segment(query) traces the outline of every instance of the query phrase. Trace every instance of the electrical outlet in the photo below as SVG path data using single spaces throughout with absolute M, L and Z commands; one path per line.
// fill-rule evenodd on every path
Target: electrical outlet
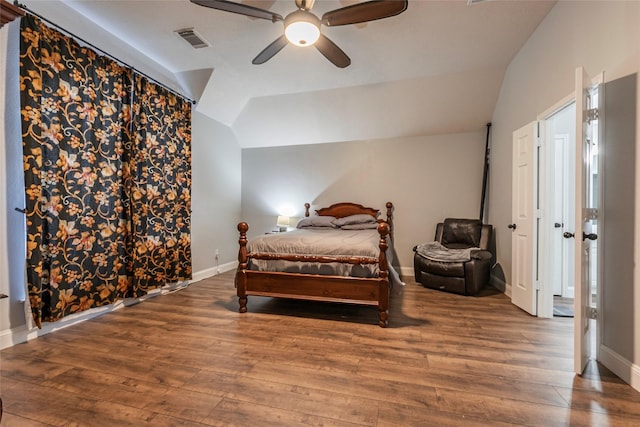
M 219 249 L 217 249 L 216 248 L 215 253 L 216 258 L 219 257 L 220 253 L 219 254 Z

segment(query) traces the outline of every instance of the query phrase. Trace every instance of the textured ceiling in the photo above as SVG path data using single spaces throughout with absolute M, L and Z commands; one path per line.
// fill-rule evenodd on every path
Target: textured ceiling
M 103 1 L 99 0 L 22 0 L 26 6 L 77 35 L 198 101 L 196 110 L 230 127 L 243 147 L 251 147 L 361 140 L 481 130 L 491 118 L 504 73 L 510 61 L 556 2 L 552 1 L 486 1 L 471 5 L 465 0 L 430 1 L 409 0 L 408 10 L 397 16 L 364 24 L 328 28 L 322 26 L 322 32 L 350 56 L 352 64 L 344 69 L 336 68 L 314 48 L 286 47 L 264 65 L 252 65 L 251 60 L 265 47 L 283 33 L 282 24 L 201 7 L 184 0 Z M 284 15 L 296 9 L 293 0 L 246 0 L 242 2 Z M 202 49 L 194 49 L 173 32 L 184 28 L 194 28 L 212 45 Z M 312 11 L 317 15 L 358 1 L 317 0 Z

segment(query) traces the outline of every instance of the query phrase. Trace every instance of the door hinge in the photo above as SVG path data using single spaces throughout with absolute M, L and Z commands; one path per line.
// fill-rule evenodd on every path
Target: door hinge
M 598 316 L 597 308 L 595 307 L 587 307 L 587 311 L 586 315 L 588 319 L 597 320 Z
M 541 281 L 537 280 L 535 282 L 535 289 L 536 291 L 540 291 L 541 289 Z
M 584 114 L 585 122 L 589 124 L 592 122 L 590 121 L 598 120 L 599 116 L 599 112 L 597 108 L 591 108 L 593 109 L 588 109 L 584 111 Z
M 544 214 L 542 209 L 536 209 L 534 212 L 534 217 L 538 219 L 540 219 L 544 218 Z
M 599 215 L 598 214 L 598 209 L 596 208 L 583 208 L 583 217 L 584 221 L 597 220 Z

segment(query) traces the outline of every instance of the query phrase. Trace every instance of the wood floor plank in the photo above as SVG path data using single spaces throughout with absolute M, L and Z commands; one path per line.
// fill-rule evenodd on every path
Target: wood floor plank
M 318 371 L 313 369 L 303 368 L 293 369 L 289 366 L 265 363 L 256 365 L 245 375 L 257 380 L 277 382 L 292 385 L 298 384 L 304 387 L 309 388 L 335 392 L 341 395 L 348 395 L 383 401 L 390 401 L 421 406 L 435 406 L 435 389 L 424 385 L 378 378 L 373 378 L 356 375 L 343 375 L 337 372 Z M 381 371 L 385 371 L 386 367 L 381 367 Z
M 574 373 L 570 371 L 558 369 L 552 364 L 548 364 L 546 368 L 541 368 L 530 366 L 515 365 L 499 359 L 488 361 L 470 358 L 465 358 L 444 356 L 440 354 L 428 354 L 428 364 L 430 368 L 443 371 L 447 371 L 457 374 L 462 374 L 466 373 L 475 374 L 485 374 L 490 373 L 490 375 L 499 377 L 506 380 L 514 380 L 530 382 L 541 384 L 564 386 L 569 386 L 574 383 L 576 377 Z
M 573 375 L 572 319 L 537 319 L 514 307 L 504 295 L 488 288 L 475 298 L 426 289 L 405 277 L 407 285 L 390 300 L 389 328 L 378 328 L 376 307 L 250 297 L 247 313 L 239 313 L 232 271 L 193 284 L 182 290 L 158 296 L 0 351 L 0 392 L 5 407 L 1 426 L 267 426 L 517 426 L 640 426 L 640 394 L 596 362 L 590 362 L 583 376 Z
M 515 401 L 507 398 L 485 395 L 479 395 L 475 393 L 437 389 L 439 409 L 445 412 L 466 415 L 470 414 L 477 417 L 486 419 L 486 423 L 492 425 L 499 422 L 528 426 L 543 426 L 548 427 L 569 425 L 574 426 L 603 426 L 610 425 L 631 426 L 638 421 L 625 417 L 572 409 L 567 406 L 541 405 L 528 402 Z
M 495 395 L 535 403 L 561 405 L 567 406 L 566 402 L 556 391 L 552 386 L 513 380 L 506 382 L 495 382 L 495 376 L 490 373 L 482 374 L 454 373 L 431 368 L 419 370 L 414 368 L 408 369 L 399 365 L 387 365 L 384 370 L 380 370 L 378 366 L 363 362 L 358 372 L 359 376 L 392 379 L 401 378 L 408 384 L 437 388 L 444 388 L 461 391 L 470 391 L 479 395 Z
M 598 413 L 622 416 L 627 417 L 635 421 L 636 425 L 640 425 L 640 413 L 638 410 L 640 403 L 640 395 L 636 394 L 620 393 L 610 392 L 606 394 L 597 390 L 586 390 L 561 387 L 556 387 L 559 393 L 569 404 L 573 408 L 577 409 L 588 410 L 593 413 Z
M 277 427 L 299 425 L 310 426 L 355 427 L 364 425 L 338 421 L 332 418 L 309 415 L 298 412 L 282 410 L 268 406 L 258 405 L 249 405 L 236 401 L 228 399 L 224 399 L 222 403 L 215 408 L 208 418 L 204 420 L 208 425 L 217 426 L 246 426 Z
M 159 398 L 152 399 L 142 407 L 145 410 L 151 411 L 155 413 L 167 415 L 177 419 L 181 419 L 208 424 L 205 420 L 209 417 L 213 409 L 222 402 L 222 397 L 206 393 L 201 393 L 192 391 L 182 388 L 171 388 Z
M 2 426 L 5 427 L 50 427 L 51 425 L 19 416 L 16 416 L 10 413 L 5 412 L 2 418 Z
M 184 426 L 203 427 L 201 423 L 194 423 L 184 419 L 175 418 L 149 411 L 139 409 L 129 405 L 124 405 L 103 400 L 98 396 L 91 396 L 84 394 L 78 394 L 59 390 L 40 385 L 25 384 L 21 387 L 13 386 L 11 395 L 3 396 L 5 411 L 14 416 L 27 418 L 32 421 L 54 426 L 132 426 L 172 426 L 179 425 Z
M 453 427 L 457 426 L 484 427 L 490 426 L 494 427 L 504 427 L 515 426 L 515 424 L 500 422 L 494 422 L 490 424 L 486 418 L 469 415 L 462 415 L 458 413 L 450 413 L 441 411 L 436 408 L 418 408 L 408 405 L 393 404 L 384 402 L 381 405 L 377 427 L 419 426 L 440 427 Z
M 266 406 L 290 412 L 298 412 L 313 416 L 326 417 L 329 411 L 331 418 L 339 421 L 367 425 L 375 425 L 377 414 L 377 401 L 373 399 L 361 398 L 354 395 L 341 394 L 337 391 L 320 389 L 306 386 L 305 381 L 296 381 L 300 384 L 291 384 L 284 379 L 280 378 L 276 381 L 266 380 L 257 381 L 250 375 L 235 376 L 211 372 L 204 372 L 184 387 L 189 389 L 204 393 L 212 393 L 217 396 L 252 405 Z

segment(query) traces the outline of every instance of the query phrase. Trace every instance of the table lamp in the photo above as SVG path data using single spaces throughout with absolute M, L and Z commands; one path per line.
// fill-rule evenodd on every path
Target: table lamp
M 287 216 L 283 216 L 281 215 L 277 217 L 277 221 L 276 225 L 279 227 L 279 231 L 282 232 L 286 232 L 290 222 L 290 218 Z

